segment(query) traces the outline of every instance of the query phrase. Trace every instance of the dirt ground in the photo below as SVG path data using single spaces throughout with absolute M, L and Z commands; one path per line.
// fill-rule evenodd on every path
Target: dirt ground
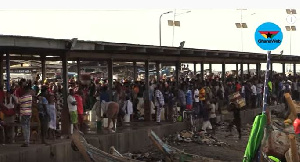
M 216 134 L 213 136 L 219 141 L 224 142 L 228 145 L 224 146 L 210 145 L 204 144 L 200 144 L 195 141 L 190 142 L 188 143 L 183 141 L 181 142 L 168 142 L 168 144 L 181 150 L 184 150 L 186 153 L 198 155 L 201 157 L 210 158 L 215 160 L 219 160 L 223 162 L 241 162 L 243 158 L 244 152 L 247 145 L 250 128 L 245 126 L 242 130 L 242 138 L 240 139 L 238 138 L 238 134 L 236 130 L 237 129 L 233 129 L 232 136 L 228 136 L 229 134 L 230 133 L 226 131 L 226 126 L 219 126 L 216 131 Z M 157 148 L 153 147 L 148 151 L 155 152 L 157 153 L 154 153 L 156 157 L 164 157 L 159 152 Z
M 219 140 L 223 142 L 225 142 L 230 146 L 211 146 L 204 144 L 200 144 L 192 142 L 190 143 L 182 143 L 179 145 L 175 144 L 169 144 L 172 146 L 185 151 L 185 152 L 198 155 L 204 157 L 212 158 L 215 160 L 220 160 L 226 162 L 241 162 L 243 158 L 244 152 L 247 145 L 248 139 L 248 134 L 245 130 L 241 139 L 238 138 L 238 134 L 236 131 L 232 131 L 234 136 L 225 137 L 230 133 L 219 130 L 217 130 L 215 137 Z

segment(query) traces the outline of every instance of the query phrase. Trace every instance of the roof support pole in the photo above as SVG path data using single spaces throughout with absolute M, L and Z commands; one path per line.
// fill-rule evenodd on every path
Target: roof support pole
M 0 54 L 0 87 L 4 88 L 2 87 L 3 85 L 3 71 L 4 73 L 3 66 L 3 54 Z
M 108 73 L 108 85 L 109 87 L 108 86 L 109 92 L 109 100 L 112 101 L 113 99 L 112 86 L 113 88 L 113 61 L 114 60 L 110 59 L 108 60 L 107 61 L 107 65 L 108 71 L 107 69 Z
M 226 71 L 225 67 L 225 63 L 222 63 L 222 80 L 224 84 L 225 80 L 225 69 Z
M 81 76 L 81 69 L 79 57 L 76 62 L 77 64 L 77 80 L 80 80 Z
M 240 78 L 243 83 L 244 79 L 244 75 L 243 62 L 242 64 L 241 62 L 240 67 L 241 75 L 240 73 L 241 77 Z
M 209 63 L 209 72 L 211 75 L 212 71 L 212 63 Z
M 136 82 L 137 78 L 137 64 L 135 60 L 133 63 L 133 81 Z
M 201 65 L 201 82 L 203 82 L 204 78 L 204 62 L 202 60 Z
M 293 75 L 296 76 L 297 75 L 296 70 L 296 64 L 294 62 L 293 67 Z
M 238 65 L 240 64 L 236 63 L 236 81 L 239 81 L 239 70 Z
M 248 62 L 247 67 L 248 74 L 250 77 L 250 64 Z
M 262 64 L 258 63 L 256 65 L 256 71 L 257 79 L 260 80 L 261 76 L 261 72 L 260 74 L 261 69 L 261 65 Z
M 273 64 L 270 59 L 270 78 L 274 77 L 273 76 Z
M 285 63 L 282 63 L 282 72 L 284 75 L 285 77 Z
M 45 55 L 40 55 L 41 63 L 42 67 L 41 71 L 42 69 L 42 81 L 44 82 L 46 78 L 46 59 Z
M 68 104 L 67 99 L 69 90 L 68 89 L 68 66 L 67 57 L 67 53 L 66 53 L 62 55 L 62 71 L 63 87 L 63 107 L 61 117 L 61 128 L 62 134 L 67 135 L 71 134 L 70 133 L 70 124 L 71 124 L 69 119 L 69 115 Z
M 176 89 L 179 89 L 180 78 L 181 64 L 178 60 L 176 63 Z
M 6 54 L 6 90 L 9 91 L 10 89 L 10 56 L 7 52 Z
M 149 93 L 149 62 L 147 59 L 144 64 L 145 68 L 144 66 L 145 72 L 145 84 L 144 101 L 144 117 L 145 121 L 151 121 L 151 103 Z
M 155 65 L 156 67 L 156 79 L 158 84 L 160 81 L 160 72 L 159 74 L 160 70 L 160 63 L 158 62 L 157 61 Z
M 194 74 L 196 77 L 197 71 L 196 67 L 197 63 L 194 63 Z

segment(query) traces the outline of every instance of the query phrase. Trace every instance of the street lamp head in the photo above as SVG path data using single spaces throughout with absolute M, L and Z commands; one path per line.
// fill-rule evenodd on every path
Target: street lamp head
M 164 14 L 168 14 L 173 12 L 174 11 L 170 11 L 163 13 Z

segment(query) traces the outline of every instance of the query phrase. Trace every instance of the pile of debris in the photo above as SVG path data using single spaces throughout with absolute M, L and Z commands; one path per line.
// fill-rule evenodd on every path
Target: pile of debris
M 300 112 L 300 103 L 292 100 L 291 95 L 286 92 L 285 97 L 287 105 L 282 104 L 282 105 L 271 106 L 270 108 L 271 112 L 270 125 L 269 129 L 267 129 L 264 141 L 265 145 L 264 145 L 263 149 L 267 155 L 271 155 L 276 157 L 282 160 L 284 159 L 288 161 L 298 161 L 300 157 L 300 149 L 298 148 L 300 145 L 295 138 L 293 126 L 292 124 L 296 117 L 297 112 Z M 293 157 L 291 159 L 292 153 Z
M 188 143 L 192 142 L 200 144 L 205 144 L 209 146 L 221 146 L 221 147 L 230 145 L 226 143 L 221 141 L 220 141 L 216 138 L 210 134 L 207 133 L 203 131 L 195 133 L 191 131 L 184 130 L 180 132 L 178 132 L 176 133 L 163 138 L 163 141 L 166 143 L 171 143 L 179 145 L 184 142 Z
M 150 149 L 154 151 L 149 152 L 144 152 L 146 153 L 139 152 L 127 153 L 123 154 L 123 156 L 128 158 L 141 161 L 150 162 L 162 162 L 162 158 L 163 160 L 164 158 L 163 154 L 159 152 L 160 151 L 156 149 Z

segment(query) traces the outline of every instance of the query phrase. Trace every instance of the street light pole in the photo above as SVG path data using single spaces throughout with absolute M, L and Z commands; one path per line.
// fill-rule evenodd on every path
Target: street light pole
M 248 10 L 246 9 L 236 9 L 241 11 L 241 23 L 240 21 L 241 27 L 240 26 L 241 32 L 241 46 L 242 50 L 241 48 L 242 52 L 243 52 L 243 28 L 247 28 L 247 26 L 243 26 L 243 10 Z M 247 24 L 245 23 L 244 23 L 245 25 Z
M 174 43 L 175 29 L 175 17 L 180 15 L 183 14 L 189 13 L 192 11 L 187 11 L 183 13 L 176 14 L 176 8 L 174 11 L 173 24 L 173 30 L 172 43 L 172 48 Z
M 175 26 L 175 22 L 176 12 L 176 8 L 174 11 L 173 24 L 173 29 L 172 42 L 172 48 L 173 46 L 174 40 Z
M 296 13 L 296 9 L 286 9 L 286 12 L 288 15 L 287 19 L 286 19 L 289 24 L 291 25 L 295 23 L 297 18 L 294 16 Z M 292 53 L 291 51 L 292 47 L 292 31 L 296 31 L 296 26 L 286 26 L 286 30 L 290 32 L 290 56 Z M 289 71 L 291 71 L 292 67 L 291 69 L 291 65 L 290 63 L 290 67 Z
M 159 35 L 160 47 L 161 45 L 161 19 L 164 14 L 168 14 L 173 12 L 171 11 L 163 13 L 160 15 L 159 22 Z

